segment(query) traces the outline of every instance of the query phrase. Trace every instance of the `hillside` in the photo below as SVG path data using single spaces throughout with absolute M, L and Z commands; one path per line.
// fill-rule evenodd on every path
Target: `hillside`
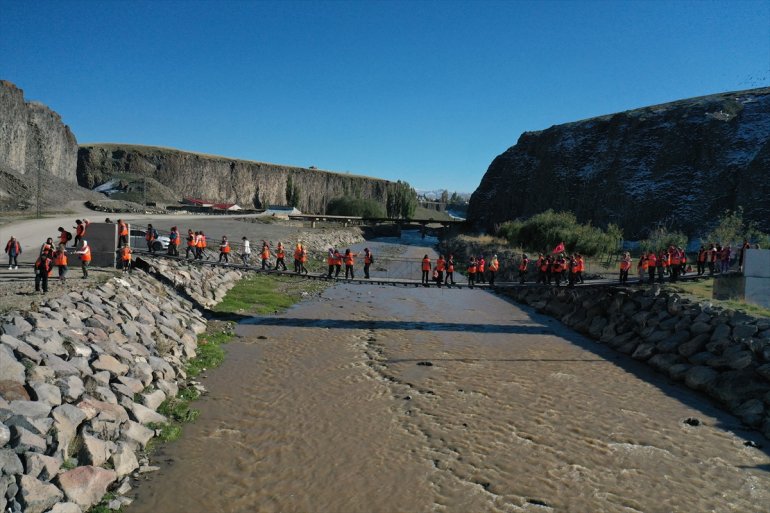
M 92 188 L 124 175 L 151 179 L 176 192 L 179 199 L 186 196 L 234 203 L 251 208 L 263 208 L 268 205 L 285 205 L 293 189 L 299 201 L 297 206 L 302 212 L 323 213 L 329 200 L 343 196 L 355 196 L 385 203 L 393 182 L 370 177 L 235 159 L 226 157 L 201 154 L 166 148 L 120 144 L 90 144 L 81 146 L 78 153 L 77 174 L 79 185 Z
M 468 219 L 479 227 L 489 229 L 506 220 L 530 216 L 550 208 L 573 211 L 580 221 L 602 226 L 612 222 L 621 226 L 627 238 L 643 238 L 650 229 L 662 224 L 692 235 L 702 234 L 723 210 L 743 206 L 745 219 L 756 221 L 765 232 L 770 231 L 770 134 L 770 87 L 688 99 L 555 126 L 542 131 L 522 133 L 517 144 L 494 159 L 469 202 Z

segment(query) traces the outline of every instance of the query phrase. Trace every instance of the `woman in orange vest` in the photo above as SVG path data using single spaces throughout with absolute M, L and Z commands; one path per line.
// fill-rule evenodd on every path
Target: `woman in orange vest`
M 180 243 L 180 235 L 178 230 L 176 226 L 173 226 L 170 231 L 169 236 L 169 241 L 167 250 L 167 254 L 171 256 L 179 256 L 178 247 Z
M 81 264 L 83 275 L 83 279 L 88 279 L 88 267 L 92 258 L 91 253 L 91 249 L 86 240 L 84 239 L 82 242 L 81 249 L 74 252 L 80 256 Z
M 121 219 L 117 219 L 118 235 L 118 247 L 127 246 L 128 244 L 128 238 L 129 234 L 128 225 Z
M 68 268 L 68 261 L 66 253 L 65 245 L 64 243 L 60 243 L 57 250 L 53 253 L 53 263 L 57 266 L 58 270 L 59 279 L 62 283 L 66 281 L 66 276 Z
M 220 249 L 219 262 L 221 263 L 224 258 L 225 263 L 229 263 L 229 259 L 230 247 L 229 242 L 227 236 L 223 236 L 219 248 Z
M 198 231 L 196 239 L 196 259 L 202 260 L 204 252 L 207 246 L 206 238 L 203 231 Z
M 476 277 L 478 283 L 485 283 L 485 275 L 484 275 L 486 267 L 486 262 L 482 254 L 477 260 L 477 270 Z
M 78 247 L 79 243 L 81 243 L 83 238 L 85 234 L 86 225 L 79 219 L 77 219 L 75 228 L 76 232 L 73 242 L 73 247 Z
M 471 256 L 470 261 L 467 268 L 469 288 L 473 288 L 477 272 L 477 263 L 475 257 Z
M 631 267 L 632 263 L 631 257 L 629 252 L 624 252 L 621 258 L 620 263 L 620 275 L 619 280 L 621 284 L 626 284 L 628 279 L 628 274 Z
M 519 281 L 521 285 L 525 283 L 529 262 L 530 261 L 527 254 L 522 254 L 522 258 L 518 268 L 519 272 Z M 545 273 L 538 270 L 539 274 L 538 279 L 538 283 L 540 280 L 540 274 L 542 274 L 543 282 L 545 282 Z M 542 253 L 538 260 L 538 267 L 542 264 L 543 258 Z
M 538 284 L 542 282 L 544 285 L 547 284 L 547 273 L 549 266 L 547 259 L 541 252 L 536 263 L 536 268 L 538 273 L 538 277 L 536 283 Z
M 132 257 L 132 249 L 128 246 L 122 246 L 119 250 L 118 249 L 122 265 L 122 270 L 124 274 L 131 271 Z
M 332 278 L 333 273 L 335 268 L 336 259 L 335 255 L 335 251 L 331 246 L 328 250 L 327 258 L 328 272 L 327 278 Z
M 351 280 L 354 279 L 354 257 L 357 256 L 357 253 L 352 253 L 348 247 L 345 252 L 344 258 L 345 268 L 345 277 L 347 280 L 349 276 Z
M 564 257 L 560 254 L 554 258 L 551 267 L 551 274 L 555 281 L 555 284 L 558 288 L 560 285 L 563 271 L 565 270 L 566 264 Z
M 268 241 L 263 240 L 262 248 L 260 253 L 261 263 L 261 270 L 269 270 L 271 266 L 269 262 L 270 256 L 270 249 Z
M 425 254 L 422 260 L 421 268 L 422 274 L 421 282 L 423 286 L 428 287 L 429 285 L 429 276 L 431 268 L 431 262 L 427 254 Z
M 301 272 L 307 275 L 308 271 L 306 267 L 306 264 L 308 260 L 308 253 L 304 245 L 301 249 L 300 256 L 300 267 Z
M 648 255 L 647 262 L 647 267 L 649 279 L 648 282 L 650 284 L 654 284 L 656 271 L 657 261 L 657 257 L 654 251 L 650 251 Z
M 489 283 L 490 287 L 494 287 L 495 278 L 497 273 L 499 269 L 499 263 L 497 255 L 493 255 L 492 259 L 489 263 L 488 267 L 489 275 Z
M 335 278 L 338 277 L 341 271 L 343 260 L 342 254 L 335 248 L 334 252 L 335 274 Z
M 455 284 L 454 278 L 453 277 L 455 269 L 455 264 L 454 259 L 452 254 L 449 254 L 447 261 L 447 272 L 445 281 L 448 287 Z
M 580 253 L 576 254 L 577 266 L 576 278 L 582 285 L 584 282 L 583 273 L 585 269 L 585 263 L 584 258 Z
M 302 257 L 302 243 L 297 243 L 293 254 L 294 260 L 294 272 L 298 274 L 301 273 L 302 269 L 301 257 Z
M 186 240 L 187 241 L 186 254 L 186 259 L 189 259 L 191 252 L 194 259 L 196 255 L 196 240 L 197 234 L 190 229 L 188 229 Z
M 446 262 L 443 256 L 439 255 L 438 259 L 437 259 L 435 267 L 436 273 L 436 281 L 439 289 L 444 280 L 444 272 L 446 269 Z
M 369 270 L 370 266 L 373 262 L 373 256 L 369 248 L 364 248 L 364 268 L 365 280 L 370 278 Z
M 282 270 L 285 271 L 288 269 L 285 263 L 285 250 L 281 242 L 278 242 L 276 252 L 276 257 L 275 270 L 279 270 L 279 267 L 282 267 Z

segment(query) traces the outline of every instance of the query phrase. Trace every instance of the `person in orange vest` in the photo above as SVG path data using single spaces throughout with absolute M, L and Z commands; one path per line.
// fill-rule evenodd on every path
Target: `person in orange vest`
M 354 261 L 355 263 L 354 257 L 358 255 L 357 253 L 353 253 L 348 247 L 345 252 L 344 258 L 345 270 L 345 277 L 347 280 L 349 276 L 350 279 L 354 279 Z
M 499 261 L 497 255 L 493 255 L 492 259 L 489 263 L 488 267 L 489 275 L 489 283 L 490 287 L 494 287 L 495 279 L 497 273 L 499 269 Z
M 578 265 L 577 258 L 575 254 L 567 257 L 566 264 L 568 271 L 568 287 L 573 288 L 577 280 L 577 273 Z
M 665 274 L 668 268 L 668 254 L 665 250 L 660 250 L 657 256 L 656 263 L 656 267 L 658 278 L 659 283 L 663 283 Z
M 58 232 L 60 233 L 59 238 L 59 242 L 60 244 L 64 244 L 66 245 L 72 238 L 72 234 L 64 229 L 63 227 L 58 227 Z
M 301 249 L 300 256 L 300 262 L 301 272 L 307 275 L 308 271 L 306 267 L 306 263 L 308 262 L 308 253 L 304 245 Z
M 64 243 L 60 243 L 57 250 L 53 254 L 53 264 L 57 266 L 58 270 L 59 279 L 62 283 L 66 281 L 66 276 L 68 269 L 68 260 L 66 252 L 66 246 Z
M 327 258 L 328 272 L 327 278 L 332 278 L 333 272 L 334 272 L 336 259 L 335 255 L 335 251 L 331 246 L 328 250 Z
M 423 286 L 428 287 L 429 285 L 429 276 L 431 269 L 431 262 L 427 254 L 425 254 L 422 260 L 421 268 L 422 270 L 422 275 L 421 282 Z
M 78 247 L 82 240 L 85 235 L 86 226 L 80 219 L 76 219 L 76 224 L 75 228 L 76 232 L 73 242 L 73 247 Z
M 180 235 L 176 226 L 173 226 L 170 231 L 169 236 L 169 241 L 167 250 L 167 254 L 171 256 L 179 256 L 178 247 L 180 243 Z
M 680 276 L 684 276 L 687 272 L 687 261 L 686 252 L 683 248 L 679 247 L 677 249 L 679 254 L 680 268 Z M 727 248 L 727 249 L 729 253 L 729 248 Z
M 267 241 L 263 240 L 260 256 L 261 260 L 261 270 L 268 270 L 271 268 L 269 260 L 270 258 L 270 247 Z
M 717 250 L 714 243 L 710 243 L 709 247 L 707 251 L 707 262 L 710 276 L 715 274 L 715 265 Z
M 155 242 L 158 238 L 158 234 L 157 229 L 153 228 L 152 224 L 148 224 L 147 227 L 145 237 L 148 249 L 150 253 L 154 255 L 156 246 Z
M 521 285 L 525 283 L 528 266 L 530 261 L 527 254 L 523 254 L 518 268 L 519 272 L 519 281 Z M 542 263 L 543 257 L 541 253 L 538 259 L 538 268 Z M 540 280 L 540 275 L 538 278 L 538 283 Z
M 119 248 L 118 251 L 121 263 L 121 267 L 124 274 L 131 271 L 132 259 L 132 249 L 126 245 Z
M 91 249 L 86 240 L 84 238 L 81 243 L 81 248 L 74 253 L 80 255 L 81 265 L 82 270 L 83 274 L 83 279 L 88 279 L 88 268 L 90 264 L 92 257 L 91 253 Z
M 477 270 L 476 277 L 478 283 L 485 283 L 485 278 L 486 262 L 482 254 L 477 260 Z
M 276 255 L 275 270 L 279 270 L 286 271 L 287 267 L 285 263 L 285 250 L 281 242 L 278 242 L 276 250 Z M 280 266 L 283 269 L 279 269 Z
M 549 266 L 547 259 L 542 253 L 540 253 L 536 262 L 536 268 L 538 275 L 536 283 L 539 284 L 547 284 L 547 273 Z
M 229 259 L 230 247 L 229 242 L 227 236 L 223 236 L 220 243 L 219 250 L 220 250 L 219 261 L 220 263 L 224 260 L 225 263 L 229 263 Z
M 53 252 L 54 248 L 53 238 L 49 237 L 50 238 L 47 238 L 45 243 L 41 246 L 40 253 L 47 252 Z
M 680 269 L 680 256 L 678 251 L 676 247 L 670 245 L 668 252 L 670 257 L 670 261 L 669 268 L 671 275 L 671 281 L 674 282 L 678 281 Z
M 204 255 L 204 251 L 205 251 L 207 247 L 207 243 L 205 235 L 203 231 L 197 232 L 196 245 L 196 259 L 202 260 Z
M 53 261 L 51 257 L 53 251 L 45 251 L 40 254 L 34 265 L 35 271 L 35 291 L 40 292 L 42 287 L 42 291 L 44 294 L 48 292 L 48 278 L 53 266 Z
M 302 269 L 301 257 L 302 255 L 302 243 L 297 243 L 293 254 L 294 262 L 294 272 L 298 274 L 301 273 Z
M 438 259 L 437 259 L 435 267 L 436 275 L 436 282 L 439 289 L 444 281 L 444 273 L 446 269 L 446 262 L 443 256 L 439 255 Z
M 341 269 L 343 261 L 343 257 L 339 250 L 335 248 L 334 252 L 335 262 L 335 278 L 339 276 Z
M 477 262 L 475 257 L 471 256 L 467 269 L 468 276 L 468 280 L 469 288 L 473 288 L 475 282 L 477 271 Z
M 577 266 L 576 278 L 581 284 L 585 284 L 584 283 L 583 273 L 585 269 L 585 262 L 584 258 L 582 254 L 576 253 Z
M 621 258 L 620 263 L 620 275 L 619 280 L 621 284 L 626 284 L 628 279 L 628 274 L 631 267 L 632 263 L 631 257 L 629 252 L 624 252 Z
M 448 286 L 456 284 L 453 277 L 455 270 L 455 263 L 453 255 L 449 253 L 447 260 L 447 267 L 446 278 L 445 282 Z
M 189 259 L 191 254 L 195 259 L 196 253 L 196 239 L 197 235 L 190 229 L 188 229 L 186 240 L 187 245 L 186 250 L 186 259 Z
M 20 244 L 17 239 L 13 235 L 6 244 L 5 251 L 8 255 L 9 259 L 9 264 L 8 269 L 18 269 L 18 256 L 22 254 L 22 249 Z
M 370 267 L 373 262 L 373 257 L 372 253 L 368 248 L 364 248 L 364 274 L 365 279 L 370 279 L 370 275 L 369 271 Z
M 128 226 L 122 219 L 117 219 L 118 237 L 118 247 L 127 246 L 128 244 L 129 231 Z
M 648 267 L 647 252 L 642 252 L 639 260 L 637 264 L 637 269 L 639 280 L 639 285 L 643 284 L 645 274 L 647 274 Z
M 563 253 L 555 257 L 551 265 L 551 273 L 555 281 L 555 286 L 559 287 L 561 283 L 562 275 L 566 268 L 566 261 L 564 258 Z
M 648 262 L 647 264 L 648 276 L 649 278 L 648 283 L 652 285 L 655 281 L 656 268 L 657 264 L 657 259 L 656 255 L 654 251 L 650 251 L 647 258 Z

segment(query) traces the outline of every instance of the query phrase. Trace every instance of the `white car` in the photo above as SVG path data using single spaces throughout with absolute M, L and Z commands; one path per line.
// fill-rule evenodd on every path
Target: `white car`
M 143 250 L 147 248 L 146 233 L 146 229 L 130 229 L 130 240 L 129 242 L 131 247 Z M 168 236 L 163 235 L 159 235 L 157 239 L 154 242 L 154 250 L 156 251 L 167 250 L 170 240 Z

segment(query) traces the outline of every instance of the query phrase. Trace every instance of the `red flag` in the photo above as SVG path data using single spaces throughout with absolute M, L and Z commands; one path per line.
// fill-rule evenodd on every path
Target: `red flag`
M 564 242 L 562 242 L 556 246 L 552 252 L 554 254 L 560 253 L 565 251 L 565 247 Z

